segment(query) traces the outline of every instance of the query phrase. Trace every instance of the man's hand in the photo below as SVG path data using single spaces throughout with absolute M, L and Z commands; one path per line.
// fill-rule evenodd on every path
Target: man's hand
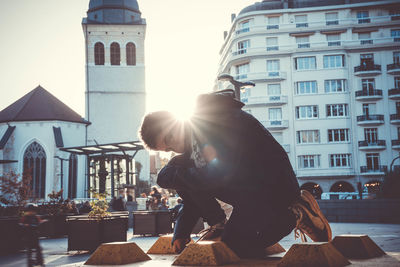
M 190 239 L 184 238 L 178 238 L 173 242 L 173 246 L 172 248 L 174 252 L 178 254 L 182 252 L 186 246 L 190 241 Z

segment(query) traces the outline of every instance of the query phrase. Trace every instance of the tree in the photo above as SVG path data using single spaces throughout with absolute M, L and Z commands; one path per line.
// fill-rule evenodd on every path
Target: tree
M 20 175 L 15 173 L 16 172 L 11 171 L 0 176 L 0 202 L 8 206 L 12 206 L 17 207 L 17 212 L 19 215 L 23 207 L 27 204 L 28 200 L 31 200 L 32 194 L 31 184 L 32 178 L 29 171 L 24 174 L 21 179 Z

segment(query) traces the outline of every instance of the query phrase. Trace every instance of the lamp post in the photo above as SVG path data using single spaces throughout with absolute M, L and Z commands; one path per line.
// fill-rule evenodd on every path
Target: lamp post
M 222 81 L 229 81 L 232 85 L 233 83 L 236 99 L 238 99 L 240 102 L 240 89 L 255 87 L 255 83 L 251 82 L 241 82 L 234 79 L 231 75 L 227 74 L 220 74 L 222 75 L 218 76 L 217 80 Z

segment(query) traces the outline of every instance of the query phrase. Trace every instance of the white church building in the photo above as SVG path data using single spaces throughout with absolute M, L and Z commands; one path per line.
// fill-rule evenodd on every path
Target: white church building
M 12 170 L 19 174 L 31 174 L 33 195 L 38 198 L 46 198 L 51 191 L 63 189 L 63 198 L 78 198 L 91 197 L 87 189 L 93 189 L 114 196 L 119 188 L 124 186 L 133 187 L 137 178 L 145 180 L 149 179 L 149 156 L 138 141 L 137 133 L 146 107 L 144 45 L 146 22 L 142 17 L 136 0 L 90 0 L 87 18 L 83 18 L 82 25 L 85 38 L 86 64 L 86 86 L 85 99 L 86 111 L 85 119 L 43 88 L 39 86 L 0 112 L 0 174 L 6 173 Z

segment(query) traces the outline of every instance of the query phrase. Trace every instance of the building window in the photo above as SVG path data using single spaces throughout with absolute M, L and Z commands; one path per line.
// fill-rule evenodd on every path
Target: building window
M 267 29 L 279 29 L 279 18 L 281 17 L 277 16 L 272 16 L 274 17 L 268 17 L 268 22 Z
M 344 117 L 348 116 L 348 108 L 347 104 L 329 104 L 331 105 L 326 105 L 326 113 L 327 117 Z
M 240 34 L 242 33 L 249 32 L 250 30 L 250 20 L 246 20 L 239 23 L 239 28 L 236 32 L 236 34 Z
M 351 154 L 331 154 L 329 155 L 330 159 L 330 167 L 351 167 Z
M 400 76 L 396 76 L 398 77 L 394 77 L 394 87 L 396 88 L 400 88 Z
M 282 121 L 282 109 L 280 108 L 269 108 L 269 121 Z
M 316 69 L 316 57 L 299 57 L 295 59 L 295 66 L 296 70 L 309 70 Z
M 342 79 L 336 79 L 334 80 L 325 80 L 324 83 L 325 87 L 325 91 L 326 93 L 330 93 L 345 92 L 346 90 L 346 80 Z
M 326 23 L 326 25 L 338 25 L 339 23 L 338 16 L 338 12 L 333 12 L 329 13 L 325 13 Z
M 296 83 L 296 94 L 300 95 L 305 94 L 313 94 L 317 93 L 317 82 L 315 81 L 302 81 Z
M 391 36 L 394 40 L 394 42 L 400 42 L 400 29 L 393 29 L 395 30 L 391 30 Z
M 24 177 L 31 177 L 31 182 L 32 198 L 45 198 L 46 173 L 46 154 L 42 146 L 36 142 L 33 142 L 25 151 L 23 158 L 23 169 Z
M 278 42 L 278 38 L 276 37 L 268 37 L 267 39 L 266 37 L 267 51 L 275 51 L 279 50 Z
M 104 45 L 102 43 L 98 42 L 95 45 L 94 57 L 95 59 L 95 65 L 104 65 L 105 59 L 104 49 Z
M 358 11 L 357 14 L 358 24 L 369 23 L 370 23 L 369 12 L 367 11 Z
M 364 140 L 371 144 L 377 143 L 378 139 L 378 129 L 376 128 L 365 128 L 364 131 Z
M 309 40 L 309 36 L 299 36 L 297 37 L 296 38 L 296 42 L 298 46 L 298 48 L 309 48 L 310 46 Z
M 335 68 L 344 67 L 344 55 L 325 55 L 327 56 L 323 56 L 323 64 L 324 68 Z
M 305 144 L 320 143 L 320 137 L 319 130 L 304 130 L 300 131 L 297 131 L 297 143 L 300 144 Z
M 400 10 L 391 10 L 390 9 L 389 14 L 391 18 L 391 20 L 400 20 Z
M 363 111 L 363 116 L 364 114 L 367 118 L 370 115 L 372 115 L 376 113 L 376 104 L 374 103 L 367 103 L 362 105 Z
M 316 105 L 311 105 L 309 106 L 297 106 L 296 109 L 296 118 L 299 119 L 307 119 L 318 118 L 318 106 Z
M 348 142 L 350 141 L 349 136 L 349 129 L 328 129 L 328 142 L 331 143 L 344 142 Z
M 237 54 L 243 54 L 247 53 L 247 50 L 250 46 L 250 40 L 244 40 L 246 41 L 242 41 L 238 42 L 237 47 Z
M 328 46 L 340 46 L 341 44 L 340 38 L 340 34 L 327 34 L 326 36 L 328 44 Z
M 280 61 L 278 60 L 267 60 L 267 68 L 268 76 L 271 77 L 279 76 L 280 65 Z
M 244 63 L 246 64 L 237 65 L 236 68 L 236 79 L 246 79 L 250 69 L 249 64 L 250 63 Z
M 361 80 L 362 90 L 366 92 L 370 92 L 371 94 L 372 95 L 375 88 L 375 80 L 374 78 L 370 78 L 368 79 L 363 79 Z
M 299 161 L 299 168 L 303 169 L 304 168 L 316 168 L 320 167 L 320 155 L 302 155 L 298 157 Z
M 136 65 L 136 48 L 134 43 L 130 42 L 126 45 L 126 59 L 127 65 Z
M 358 39 L 360 40 L 360 44 L 363 45 L 369 44 L 373 44 L 373 40 L 371 38 L 371 33 L 369 32 L 365 32 L 367 33 L 358 33 Z
M 380 161 L 379 157 L 379 153 L 368 153 L 366 154 L 367 170 L 379 170 L 379 161 Z
M 307 19 L 307 15 L 295 15 L 296 28 L 304 27 L 308 27 Z
M 400 63 L 400 52 L 393 52 L 393 63 L 397 65 L 399 65 Z
M 281 95 L 281 85 L 279 84 L 268 84 L 267 89 L 269 97 L 270 96 L 276 96 Z
M 68 182 L 68 198 L 72 199 L 77 197 L 77 164 L 78 162 L 76 154 L 71 154 L 69 158 L 69 163 Z
M 118 43 L 114 42 L 111 45 L 110 49 L 111 55 L 111 65 L 120 65 L 120 47 Z
M 373 69 L 374 65 L 374 58 L 373 54 L 361 54 L 360 57 L 360 65 L 362 70 L 368 70 Z

